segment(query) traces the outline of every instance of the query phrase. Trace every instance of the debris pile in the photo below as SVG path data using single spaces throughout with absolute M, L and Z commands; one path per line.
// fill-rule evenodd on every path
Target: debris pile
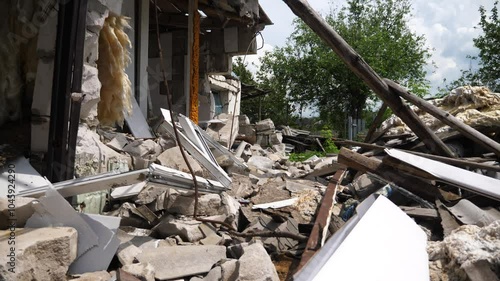
M 215 139 L 184 116 L 176 115 L 173 122 L 169 111 L 162 110 L 164 119 L 155 129 L 158 139 L 137 139 L 121 133 L 106 131 L 90 134 L 79 142 L 82 149 L 117 161 L 95 162 L 95 158 L 77 168 L 80 178 L 51 185 L 35 174 L 25 160 L 16 162 L 17 181 L 27 183 L 18 190 L 14 207 L 5 193 L 0 200 L 0 218 L 10 223 L 0 224 L 2 241 L 16 237 L 16 258 L 1 256 L 0 274 L 8 280 L 14 275 L 20 280 L 138 280 L 310 280 L 326 280 L 335 275 L 340 280 L 347 280 L 358 271 L 360 280 L 495 280 L 500 273 L 500 243 L 499 228 L 500 218 L 499 165 L 494 155 L 478 153 L 479 149 L 464 149 L 461 159 L 432 155 L 407 132 L 397 135 L 386 132 L 374 144 L 335 139 L 341 149 L 338 155 L 325 157 L 313 156 L 301 162 L 291 162 L 286 144 L 273 140 L 273 134 L 279 139 L 279 134 L 270 119 L 253 125 L 239 117 L 239 145 L 232 152 L 225 147 L 232 136 Z M 93 207 L 81 200 L 81 193 L 111 191 L 99 211 L 100 215 L 87 213 Z M 267 144 L 249 143 L 250 138 L 241 139 L 242 128 Z M 282 135 L 305 134 L 285 127 Z M 78 196 L 77 205 L 71 205 L 64 197 Z M 0 252 L 9 254 L 9 244 L 0 243 Z M 6 181 L 9 170 L 2 170 L 2 181 Z M 455 133 L 454 144 L 464 136 Z M 93 144 L 88 139 L 102 138 Z M 8 269 L 16 267 L 16 276 Z M 108 170 L 113 172 L 94 175 Z

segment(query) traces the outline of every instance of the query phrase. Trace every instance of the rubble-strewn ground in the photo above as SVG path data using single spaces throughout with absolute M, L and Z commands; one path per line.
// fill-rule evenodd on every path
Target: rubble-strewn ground
M 146 169 L 138 182 L 131 185 L 118 181 L 100 191 L 78 195 L 72 206 L 56 192 L 48 192 L 40 199 L 18 198 L 13 209 L 7 198 L 0 198 L 0 217 L 7 223 L 1 223 L 0 252 L 11 252 L 7 242 L 15 232 L 18 280 L 280 280 L 290 280 L 296 271 L 308 266 L 305 262 L 327 246 L 320 241 L 326 241 L 352 218 L 358 215 L 358 207 L 374 196 L 383 196 L 399 207 L 394 209 L 408 215 L 420 237 L 427 238 L 427 251 L 407 255 L 428 255 L 430 279 L 434 281 L 457 280 L 492 280 L 500 274 L 500 206 L 497 199 L 484 197 L 465 187 L 455 186 L 399 163 L 394 167 L 382 149 L 355 148 L 351 150 L 342 147 L 338 155 L 313 156 L 300 162 L 290 161 L 289 154 L 292 144 L 285 143 L 287 134 L 300 133 L 302 138 L 317 139 L 313 134 L 289 128 L 278 132 L 270 119 L 252 125 L 246 118 L 240 118 L 239 132 L 232 150 L 211 147 L 215 155 L 210 164 L 218 164 L 232 181 L 229 188 L 207 189 L 208 179 L 214 181 L 216 177 L 196 154 L 190 155 L 189 148 L 184 147 L 191 168 L 199 180 L 199 195 L 196 200 L 189 169 L 173 136 L 158 129 L 158 138 L 145 140 L 108 128 L 93 128 L 85 124 L 81 125 L 77 146 L 77 176 L 81 178 L 110 171 L 121 172 Z M 453 96 L 436 102 L 470 109 L 495 108 L 498 104 L 495 94 L 480 92 L 477 97 L 466 90 L 460 90 L 463 97 Z M 390 132 L 376 140 L 378 145 L 423 151 L 417 140 L 406 135 L 397 138 Z M 461 160 L 488 165 L 481 173 L 495 178 L 496 159 L 472 149 L 464 149 Z M 14 275 L 8 271 L 9 256 L 1 258 L 0 275 L 10 281 Z M 153 164 L 170 169 L 160 177 L 149 169 Z M 15 214 L 16 230 L 10 231 L 11 214 Z M 87 213 L 100 213 L 104 216 L 78 214 L 74 209 Z M 221 135 L 226 142 L 232 139 L 227 135 Z M 219 130 L 219 134 L 229 134 L 229 130 Z M 433 125 L 435 130 L 441 130 L 441 126 Z M 372 229 L 376 233 L 385 229 Z

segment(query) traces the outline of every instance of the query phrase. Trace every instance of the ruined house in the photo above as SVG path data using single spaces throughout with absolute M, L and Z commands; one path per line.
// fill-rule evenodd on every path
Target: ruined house
M 2 15 L 0 57 L 2 61 L 0 76 L 4 77 L 0 90 L 0 129 L 6 143 L 21 147 L 19 151 L 28 152 L 39 156 L 41 173 L 55 182 L 73 177 L 76 151 L 76 164 L 81 163 L 77 143 L 82 141 L 94 142 L 85 133 L 94 132 L 98 125 L 129 129 L 138 138 L 153 138 L 147 122 L 160 118 L 160 108 L 168 108 L 167 93 L 172 95 L 173 111 L 186 115 L 202 125 L 222 113 L 238 116 L 241 97 L 241 83 L 232 73 L 232 56 L 255 54 L 257 49 L 255 35 L 272 23 L 257 1 L 183 1 L 171 0 L 149 1 L 145 0 L 123 1 L 96 0 L 60 1 L 9 0 L 0 2 Z M 161 44 L 163 63 L 161 63 L 158 38 Z

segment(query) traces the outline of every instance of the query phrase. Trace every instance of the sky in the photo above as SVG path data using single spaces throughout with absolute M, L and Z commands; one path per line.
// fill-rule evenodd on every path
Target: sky
M 432 56 L 426 67 L 427 77 L 431 84 L 430 96 L 437 94 L 437 88 L 444 86 L 443 81 L 444 77 L 450 82 L 460 77 L 460 69 L 468 69 L 471 62 L 466 55 L 477 55 L 478 51 L 473 45 L 472 39 L 478 37 L 481 33 L 480 29 L 476 29 L 480 19 L 479 6 L 484 5 L 487 11 L 491 10 L 494 0 L 412 0 L 413 16 L 408 23 L 411 29 L 420 35 L 425 36 L 428 47 L 432 49 Z M 251 71 L 255 72 L 259 65 L 258 60 L 266 51 L 270 51 L 275 47 L 284 46 L 287 38 L 293 30 L 292 22 L 295 16 L 286 4 L 281 0 L 260 0 L 259 3 L 275 25 L 265 27 L 263 33 L 264 43 L 258 35 L 258 46 L 263 48 L 255 55 L 248 55 L 245 59 Z M 345 4 L 344 0 L 331 1 L 327 0 L 308 0 L 309 4 L 322 15 L 327 14 L 332 7 L 339 7 Z M 437 67 L 432 67 L 432 60 Z

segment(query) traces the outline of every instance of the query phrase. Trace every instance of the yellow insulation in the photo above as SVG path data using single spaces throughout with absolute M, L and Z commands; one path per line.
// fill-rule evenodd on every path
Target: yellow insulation
M 100 33 L 99 42 L 99 58 L 97 62 L 98 70 L 98 77 L 102 85 L 100 95 L 100 101 L 98 105 L 98 119 L 102 125 L 111 126 L 118 124 L 121 128 L 124 122 L 125 114 L 131 114 L 132 110 L 131 100 L 132 94 L 131 83 L 128 76 L 125 72 L 126 67 L 130 64 L 131 60 L 129 48 L 131 48 L 131 42 L 124 29 L 130 29 L 129 19 L 122 16 L 108 16 Z

